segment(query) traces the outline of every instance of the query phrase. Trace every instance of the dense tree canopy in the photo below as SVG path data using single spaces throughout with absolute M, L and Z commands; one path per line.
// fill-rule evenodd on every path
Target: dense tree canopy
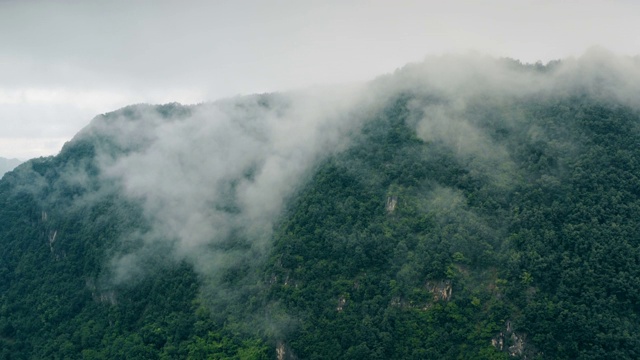
M 584 91 L 549 92 L 545 90 L 511 95 L 482 92 L 466 98 L 461 107 L 439 92 L 410 87 L 387 96 L 376 111 L 354 114 L 364 119 L 349 137 L 349 145 L 318 159 L 301 185 L 287 197 L 262 253 L 251 246 L 251 234 L 232 228 L 224 242 L 214 245 L 227 251 L 256 253 L 208 274 L 188 258 L 174 259 L 170 245 L 152 248 L 140 235 L 154 227 L 141 200 L 125 195 L 122 186 L 104 179 L 103 160 L 142 150 L 153 138 L 140 133 L 141 143 L 124 142 L 91 129 L 122 117 L 138 122 L 143 111 L 153 111 L 164 121 L 179 121 L 197 108 L 175 105 L 129 107 L 98 118 L 55 157 L 30 160 L 0 180 L 0 359 L 287 359 L 413 359 L 436 358 L 496 359 L 518 358 L 563 359 L 640 358 L 640 336 L 640 111 L 634 107 Z M 112 259 L 135 250 L 145 251 L 143 271 L 125 281 L 114 280 Z M 241 212 L 241 199 L 232 197 L 244 180 L 258 176 L 260 163 L 230 181 L 220 212 Z M 508 63 L 518 71 L 547 74 L 560 65 L 530 66 Z M 263 95 L 254 106 L 279 110 L 280 95 Z

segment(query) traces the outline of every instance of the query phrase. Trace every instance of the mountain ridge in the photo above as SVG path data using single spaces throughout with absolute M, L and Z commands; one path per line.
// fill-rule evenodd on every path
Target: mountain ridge
M 10 171 L 22 163 L 22 161 L 18 159 L 12 158 L 11 159 L 7 158 L 0 157 L 0 177 L 4 175 L 5 173 Z
M 0 269 L 0 342 L 4 358 L 310 358 L 386 359 L 401 358 L 634 358 L 637 354 L 638 253 L 637 223 L 640 207 L 637 157 L 640 108 L 631 100 L 639 89 L 633 81 L 640 72 L 633 61 L 596 51 L 579 58 L 542 65 L 522 65 L 513 61 L 447 57 L 409 66 L 353 89 L 257 95 L 192 106 L 175 104 L 131 106 L 97 117 L 54 157 L 30 160 L 0 180 L 2 258 Z

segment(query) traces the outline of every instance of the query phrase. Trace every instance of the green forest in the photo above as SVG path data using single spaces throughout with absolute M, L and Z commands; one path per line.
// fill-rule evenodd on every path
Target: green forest
M 138 234 L 155 234 L 144 201 L 128 195 L 121 184 L 104 176 L 104 157 L 116 159 L 145 151 L 154 138 L 135 125 L 124 142 L 121 132 L 92 131 L 111 127 L 118 118 L 137 125 L 149 111 L 164 123 L 180 123 L 205 105 L 135 105 L 97 117 L 55 156 L 29 160 L 0 180 L 0 359 L 640 359 L 640 108 L 610 95 L 608 84 L 621 79 L 599 79 L 592 87 L 543 88 L 520 92 L 484 91 L 480 79 L 473 84 L 481 89 L 464 96 L 464 105 L 457 105 L 456 96 L 424 85 L 396 86 L 415 74 L 410 67 L 374 81 L 375 89 L 391 87 L 372 110 L 345 114 L 361 119 L 348 135 L 348 145 L 319 157 L 289 193 L 258 250 L 250 232 L 238 222 L 221 242 L 206 245 L 216 254 L 243 254 L 217 258 L 223 265 L 204 272 L 201 262 L 171 256 L 175 242 L 150 243 Z M 263 165 L 259 161 L 225 184 L 229 196 L 212 205 L 233 219 L 242 211 L 241 184 L 253 182 Z M 562 63 L 527 65 L 505 60 L 500 66 L 535 79 L 553 77 Z M 139 259 L 140 276 L 115 282 L 112 259 L 144 252 Z M 283 109 L 283 94 L 263 94 L 250 103 L 258 109 Z M 248 111 L 247 124 L 257 121 L 254 110 Z

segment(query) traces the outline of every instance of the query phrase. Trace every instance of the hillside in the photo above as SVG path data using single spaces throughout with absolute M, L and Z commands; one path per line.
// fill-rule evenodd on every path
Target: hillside
M 507 59 L 448 57 L 428 59 L 358 86 L 247 96 L 198 105 L 136 105 L 98 116 L 54 157 L 31 160 L 4 176 L 0 186 L 0 359 L 414 359 L 437 358 L 494 359 L 632 359 L 640 357 L 640 162 L 639 63 L 595 50 L 581 58 L 531 65 Z
M 9 159 L 0 157 L 0 177 L 2 176 L 7 172 L 12 170 L 22 162 L 23 161 L 21 161 L 17 159 Z

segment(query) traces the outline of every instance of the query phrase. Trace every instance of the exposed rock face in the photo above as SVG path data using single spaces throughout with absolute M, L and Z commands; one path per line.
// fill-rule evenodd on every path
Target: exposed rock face
M 297 358 L 293 353 L 283 341 L 278 341 L 276 348 L 276 356 L 277 360 L 297 360 Z
M 277 345 L 276 351 L 277 359 L 280 360 L 284 360 L 286 355 L 286 351 L 284 345 L 284 343 L 280 342 Z
M 115 290 L 102 290 L 98 289 L 93 278 L 87 278 L 85 281 L 87 287 L 91 292 L 92 299 L 96 302 L 108 304 L 112 305 L 116 305 L 118 303 L 117 298 L 117 294 Z
M 498 336 L 494 337 L 491 341 L 492 346 L 501 351 L 503 351 L 504 347 L 504 334 L 502 331 Z
M 338 302 L 338 305 L 336 309 L 339 312 L 341 312 L 346 304 L 346 298 L 343 296 L 341 296 Z
M 397 196 L 389 196 L 387 199 L 386 207 L 385 207 L 387 212 L 389 213 L 393 213 L 397 205 L 398 200 Z
M 444 300 L 445 301 L 449 301 L 452 295 L 452 285 L 450 280 L 430 281 L 432 280 L 426 282 L 426 287 L 433 295 L 433 300 L 436 301 Z
M 57 231 L 55 230 L 51 230 L 53 231 L 50 231 L 48 239 L 49 240 L 49 244 L 51 252 L 53 253 L 53 245 L 56 239 L 57 233 Z
M 527 334 L 520 332 L 515 332 L 511 321 L 507 320 L 505 324 L 505 330 L 496 335 L 491 341 L 492 346 L 500 351 L 506 351 L 510 357 L 516 357 L 524 359 L 534 358 L 536 352 L 528 344 L 526 340 Z
M 525 346 L 525 342 L 526 334 L 511 333 L 511 343 L 514 345 L 509 346 L 508 351 L 510 356 L 514 357 L 518 356 L 519 357 L 523 355 L 524 354 Z M 524 358 L 527 359 L 526 355 Z
M 425 303 L 414 303 L 413 301 L 409 301 L 397 296 L 392 298 L 390 302 L 390 306 L 399 307 L 407 309 L 420 309 L 423 311 L 427 311 L 433 306 L 435 302 L 442 301 L 450 301 L 452 294 L 452 285 L 450 280 L 427 280 L 424 286 L 428 292 L 432 294 L 432 301 L 428 301 Z

